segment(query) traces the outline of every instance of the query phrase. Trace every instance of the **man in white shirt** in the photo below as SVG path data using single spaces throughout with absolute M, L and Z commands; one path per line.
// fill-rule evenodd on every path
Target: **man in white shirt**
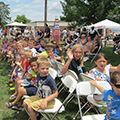
M 70 33 L 70 34 L 72 37 L 73 39 L 75 32 L 73 28 L 72 27 Z
M 26 27 L 25 26 L 24 35 L 26 38 L 28 33 L 28 28 Z
M 65 27 L 63 31 L 62 30 L 63 37 L 62 38 L 62 42 L 65 41 L 65 40 L 67 37 L 68 32 L 67 31 Z

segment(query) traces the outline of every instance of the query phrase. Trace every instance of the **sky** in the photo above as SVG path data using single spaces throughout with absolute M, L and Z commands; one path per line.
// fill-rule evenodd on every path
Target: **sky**
M 45 4 L 45 0 L 2 0 L 0 1 L 6 3 L 4 4 L 9 4 L 10 11 L 10 15 L 9 15 L 12 19 L 13 22 L 16 19 L 17 15 L 23 15 L 23 14 L 28 18 L 26 19 L 30 19 L 32 21 L 30 22 L 37 21 L 44 21 L 44 16 Z M 55 20 L 55 16 L 59 17 L 57 18 L 60 19 L 60 16 L 64 16 L 62 14 L 62 6 L 60 2 L 60 0 L 47 0 L 47 21 L 53 21 Z

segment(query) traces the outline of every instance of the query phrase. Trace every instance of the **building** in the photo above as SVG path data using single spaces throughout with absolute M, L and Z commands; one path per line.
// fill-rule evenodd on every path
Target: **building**
M 36 32 L 39 28 L 44 28 L 44 21 L 35 21 L 33 22 L 27 23 L 27 25 L 32 27 L 32 25 L 35 29 Z M 69 28 L 69 23 L 68 22 L 60 21 L 59 20 L 59 24 L 60 30 L 62 30 L 66 27 L 67 28 Z M 47 23 L 50 29 L 53 29 L 54 23 L 54 21 L 47 21 Z

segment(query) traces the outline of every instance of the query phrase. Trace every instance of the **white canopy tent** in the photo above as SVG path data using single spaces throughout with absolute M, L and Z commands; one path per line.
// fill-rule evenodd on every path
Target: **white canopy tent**
M 120 24 L 107 19 L 104 20 L 99 22 L 91 25 L 90 26 L 86 26 L 89 30 L 93 25 L 95 28 L 96 29 L 104 29 L 104 35 L 105 37 L 106 29 L 111 29 L 112 31 L 112 32 L 116 33 L 120 33 Z
M 8 24 L 4 25 L 7 26 L 13 27 L 11 26 L 18 27 L 24 27 L 28 25 L 26 24 L 16 22 Z

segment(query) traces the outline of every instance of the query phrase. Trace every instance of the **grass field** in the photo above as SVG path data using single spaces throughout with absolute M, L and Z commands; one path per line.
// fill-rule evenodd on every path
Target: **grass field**
M 15 111 L 12 110 L 7 108 L 5 105 L 6 102 L 9 102 L 9 98 L 12 94 L 14 92 L 9 91 L 9 87 L 8 83 L 10 79 L 9 79 L 8 75 L 10 70 L 11 70 L 11 68 L 8 62 L 6 61 L 0 61 L 0 120 L 26 120 L 28 119 L 28 115 L 26 113 L 24 109 L 23 110 L 19 112 Z M 118 65 L 120 60 L 119 55 L 112 54 L 112 47 L 106 47 L 108 48 L 103 48 L 102 53 L 105 53 L 108 59 L 108 64 L 110 63 L 114 66 Z M 78 109 L 77 98 L 74 98 L 74 99 L 69 105 L 66 109 L 74 116 Z M 63 113 L 56 115 L 62 120 L 72 120 L 72 118 L 70 118 L 66 112 L 63 112 Z M 87 70 L 88 71 L 93 68 L 94 64 L 95 63 L 90 63 L 89 61 L 85 63 L 85 66 Z M 59 99 L 63 99 L 66 95 L 67 93 L 66 92 L 62 92 L 58 98 Z M 106 108 L 101 108 L 101 110 L 104 114 L 106 110 Z M 76 120 L 79 120 L 80 119 L 79 114 Z M 93 111 L 89 111 L 91 112 L 87 114 L 93 114 Z M 43 117 L 42 120 L 44 120 Z

